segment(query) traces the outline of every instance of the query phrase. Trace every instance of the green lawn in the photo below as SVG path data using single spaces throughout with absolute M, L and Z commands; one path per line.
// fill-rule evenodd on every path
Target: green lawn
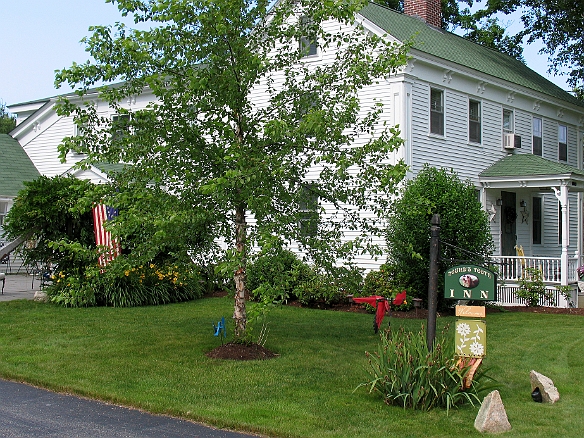
M 26 301 L 0 302 L 0 377 L 28 382 L 59 391 L 69 392 L 136 407 L 157 413 L 166 413 L 218 426 L 274 436 L 307 437 L 440 437 L 481 436 L 473 426 L 478 409 L 470 406 L 452 410 L 447 417 L 445 410 L 422 412 L 387 406 L 378 395 L 354 389 L 367 378 L 365 351 L 375 349 L 379 339 L 372 331 L 372 315 L 302 309 L 289 307 L 277 308 L 269 314 L 269 332 L 266 347 L 278 353 L 280 357 L 266 361 L 235 362 L 209 359 L 203 354 L 221 343 L 212 333 L 212 322 L 232 314 L 232 299 L 212 298 L 174 305 L 125 309 L 103 308 L 67 309 Z M 580 316 L 550 315 L 519 313 L 487 314 L 488 343 L 485 364 L 500 384 L 499 389 L 513 430 L 504 436 L 580 437 L 584 428 L 584 318 Z M 531 402 L 529 376 L 532 368 L 552 378 L 560 393 L 561 400 L 552 406 Z M 392 325 L 417 331 L 423 321 L 392 319 Z M 439 329 L 455 318 L 438 318 Z

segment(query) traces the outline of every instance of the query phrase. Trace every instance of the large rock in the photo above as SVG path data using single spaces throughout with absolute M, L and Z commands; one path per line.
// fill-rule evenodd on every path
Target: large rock
M 537 388 L 541 394 L 542 402 L 545 403 L 554 403 L 559 400 L 560 397 L 557 389 L 554 385 L 552 380 L 545 376 L 533 370 L 530 372 L 530 376 L 531 386 L 532 392 Z
M 43 291 L 36 291 L 33 298 L 34 301 L 45 302 L 49 301 L 48 300 L 47 294 Z
M 494 390 L 485 397 L 482 403 L 478 414 L 475 420 L 474 426 L 479 432 L 486 433 L 501 433 L 511 430 L 511 426 L 508 420 L 504 406 L 498 391 Z

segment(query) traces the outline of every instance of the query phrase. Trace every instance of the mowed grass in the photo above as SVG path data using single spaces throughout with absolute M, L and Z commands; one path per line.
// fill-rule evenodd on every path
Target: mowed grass
M 53 389 L 143 409 L 154 413 L 169 414 L 225 428 L 283 437 L 443 437 L 482 436 L 473 427 L 479 407 L 466 406 L 453 410 L 413 411 L 385 405 L 379 395 L 355 388 L 367 379 L 365 351 L 374 351 L 380 339 L 372 331 L 372 315 L 283 307 L 274 309 L 268 316 L 269 332 L 266 347 L 279 354 L 277 358 L 265 361 L 224 361 L 207 358 L 204 354 L 222 343 L 213 334 L 212 323 L 224 316 L 230 321 L 233 300 L 227 298 L 209 298 L 186 303 L 155 307 L 66 309 L 28 301 L 0 302 L 0 376 Z M 487 314 L 487 355 L 485 365 L 497 382 L 513 430 L 504 436 L 516 437 L 582 436 L 584 428 L 584 317 L 578 316 L 513 313 Z M 553 405 L 533 403 L 528 373 L 533 369 L 552 378 L 560 393 L 561 400 Z M 425 321 L 392 319 L 392 326 L 417 331 Z M 438 318 L 439 330 L 454 319 Z

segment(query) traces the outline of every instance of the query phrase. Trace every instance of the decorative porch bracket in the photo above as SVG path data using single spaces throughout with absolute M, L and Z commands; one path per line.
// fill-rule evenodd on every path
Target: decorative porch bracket
M 563 181 L 559 190 L 555 187 L 552 187 L 554 193 L 560 204 L 562 221 L 561 225 L 562 237 L 561 267 L 560 280 L 562 285 L 568 285 L 568 256 L 569 234 L 569 228 L 568 223 L 569 219 L 568 214 L 568 187 Z

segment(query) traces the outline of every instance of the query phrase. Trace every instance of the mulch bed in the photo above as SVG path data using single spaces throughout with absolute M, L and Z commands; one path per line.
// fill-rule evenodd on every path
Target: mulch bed
M 258 344 L 254 343 L 241 343 L 229 342 L 218 347 L 205 354 L 211 358 L 233 360 L 265 360 L 279 356 L 278 355 Z
M 230 342 L 217 347 L 206 354 L 210 358 L 233 360 L 265 360 L 279 356 L 260 345 L 253 343 L 240 343 Z M 487 307 L 486 313 L 513 312 L 522 312 L 544 314 L 556 314 L 577 315 L 584 316 L 584 308 L 563 308 L 541 307 L 513 306 L 507 307 Z M 327 305 L 315 303 L 309 307 L 298 302 L 290 302 L 286 305 L 297 307 L 304 307 L 335 311 L 362 313 L 369 313 L 363 304 L 350 303 Z M 417 309 L 419 310 L 401 311 L 392 311 L 388 316 L 392 318 L 421 319 L 427 319 L 429 312 L 425 309 Z M 219 292 L 207 295 L 207 297 L 218 297 L 228 295 L 224 292 Z M 438 316 L 449 316 L 454 315 L 454 309 L 437 315 Z

